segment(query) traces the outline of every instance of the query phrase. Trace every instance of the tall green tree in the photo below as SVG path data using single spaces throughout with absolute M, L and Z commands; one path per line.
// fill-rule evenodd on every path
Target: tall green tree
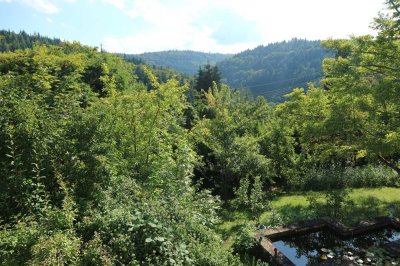
M 215 83 L 219 88 L 221 84 L 221 75 L 217 66 L 212 66 L 208 64 L 203 68 L 200 67 L 196 77 L 196 81 L 195 86 L 196 91 L 201 92 L 202 90 L 207 91 L 208 91 L 213 87 L 213 83 Z
M 196 179 L 202 180 L 204 187 L 209 188 L 224 199 L 228 199 L 233 197 L 234 189 L 238 187 L 242 178 L 250 178 L 252 181 L 258 175 L 262 177 L 261 183 L 268 181 L 268 173 L 270 162 L 269 158 L 262 155 L 260 149 L 260 124 L 269 122 L 271 118 L 272 109 L 264 100 L 260 99 L 253 103 L 242 99 L 239 92 L 232 92 L 228 86 L 224 85 L 219 89 L 215 83 L 212 89 L 205 93 L 207 107 L 212 116 L 204 117 L 196 123 L 191 132 L 194 140 L 197 146 L 197 151 L 202 157 L 202 163 L 196 170 Z
M 385 2 L 391 12 L 385 15 L 381 13 L 372 26 L 377 30 L 377 37 L 367 35 L 344 40 L 328 40 L 323 42 L 324 46 L 333 52 L 334 57 L 325 59 L 323 65 L 325 77 L 322 81 L 323 89 L 311 87 L 306 94 L 303 90 L 295 90 L 287 96 L 292 100 L 277 107 L 278 112 L 286 112 L 299 136 L 303 158 L 308 160 L 312 158 L 314 162 L 325 163 L 336 162 L 343 166 L 353 166 L 368 159 L 385 164 L 400 174 L 399 161 L 400 133 L 400 107 L 399 102 L 400 98 L 399 81 L 400 57 L 398 52 L 400 48 L 400 37 L 398 1 L 392 0 Z
M 333 113 L 332 119 L 340 119 L 348 122 L 342 123 L 343 132 L 347 132 L 351 135 L 350 140 L 356 146 L 358 158 L 364 156 L 376 159 L 390 167 L 400 174 L 400 167 L 399 163 L 400 155 L 399 151 L 400 145 L 400 94 L 399 78 L 400 70 L 400 51 L 399 0 L 390 0 L 385 3 L 391 12 L 387 15 L 381 14 L 375 20 L 373 27 L 378 33 L 376 37 L 364 36 L 353 38 L 349 41 L 341 40 L 331 40 L 324 42 L 325 46 L 336 51 L 337 58 L 324 60 L 324 68 L 327 78 L 323 81 L 330 91 L 335 102 L 342 107 Z

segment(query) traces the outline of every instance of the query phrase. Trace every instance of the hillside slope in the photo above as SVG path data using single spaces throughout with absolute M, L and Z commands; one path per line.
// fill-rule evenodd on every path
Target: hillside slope
M 296 87 L 304 87 L 309 82 L 318 81 L 322 76 L 322 70 L 321 65 L 322 61 L 328 54 L 325 49 L 321 47 L 320 41 L 310 41 L 298 39 L 291 40 L 258 47 L 252 50 L 248 50 L 240 53 L 217 64 L 221 72 L 225 82 L 234 88 L 248 88 L 254 96 L 262 95 L 272 102 L 278 102 L 283 100 L 283 95 L 289 92 Z
M 251 92 L 255 96 L 264 96 L 269 102 L 280 102 L 284 100 L 283 96 L 296 87 L 305 87 L 308 82 L 317 82 L 322 76 L 322 70 L 321 66 L 322 60 L 329 54 L 321 46 L 319 41 L 310 41 L 298 39 L 271 44 L 244 51 L 235 55 L 229 54 L 194 52 L 196 51 L 179 51 L 175 50 L 159 52 L 152 52 L 140 54 L 118 54 L 126 60 L 138 65 L 145 64 L 153 66 L 153 70 L 157 69 L 156 76 L 164 81 L 167 77 L 171 77 L 173 72 L 179 76 L 174 70 L 189 75 L 196 75 L 200 67 L 208 64 L 217 65 L 222 75 L 222 81 L 234 88 L 241 88 Z M 32 48 L 34 43 L 58 45 L 63 42 L 59 39 L 46 37 L 36 34 L 31 35 L 23 31 L 17 33 L 5 30 L 0 30 L 0 52 L 11 51 L 19 49 Z
M 213 65 L 220 61 L 224 60 L 233 56 L 232 54 L 211 53 L 207 53 L 192 51 L 182 51 L 170 50 L 172 51 L 152 52 L 134 55 L 125 55 L 125 57 L 134 57 L 143 60 L 146 64 L 165 67 L 169 67 L 174 69 L 180 72 L 192 75 L 197 73 L 200 66 L 203 66 L 209 63 Z

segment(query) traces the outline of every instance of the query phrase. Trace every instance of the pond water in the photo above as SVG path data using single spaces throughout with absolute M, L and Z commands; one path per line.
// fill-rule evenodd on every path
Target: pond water
M 324 263 L 331 265 L 337 265 L 345 260 L 350 260 L 359 265 L 400 265 L 400 258 L 391 256 L 382 246 L 392 241 L 400 240 L 400 232 L 390 229 L 381 229 L 364 234 L 346 238 L 340 237 L 328 230 L 317 231 L 305 234 L 300 234 L 287 237 L 281 239 L 273 242 L 274 246 L 280 251 L 297 266 L 306 265 L 318 265 Z

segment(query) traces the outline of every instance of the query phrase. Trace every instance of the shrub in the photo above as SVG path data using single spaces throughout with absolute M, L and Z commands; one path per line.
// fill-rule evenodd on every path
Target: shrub
M 328 217 L 337 219 L 341 220 L 340 219 L 345 210 L 345 207 L 350 205 L 354 203 L 349 199 L 349 194 L 350 190 L 346 189 L 336 189 L 334 190 L 329 190 L 324 193 L 324 197 L 322 202 L 318 200 L 316 195 L 307 197 L 307 201 L 309 202 L 310 209 L 314 212 L 316 217 Z
M 239 254 L 242 256 L 246 254 L 250 254 L 256 246 L 258 244 L 253 235 L 255 230 L 254 226 L 246 224 L 247 225 L 242 225 L 238 228 L 236 237 L 235 237 L 233 246 L 233 250 L 234 252 Z
M 370 187 L 397 186 L 399 185 L 397 174 L 391 169 L 382 165 L 368 165 L 363 167 L 347 168 L 336 167 L 326 168 L 313 168 L 309 170 L 304 174 L 291 179 L 289 182 L 290 187 L 294 190 L 308 190 L 319 191 L 332 189 L 353 188 Z
M 32 259 L 29 264 L 34 265 L 78 265 L 79 261 L 80 251 L 80 239 L 76 237 L 72 234 L 68 232 L 58 232 L 54 234 L 49 236 L 42 236 L 38 241 L 32 248 Z
M 89 242 L 85 244 L 82 254 L 82 265 L 90 266 L 94 266 L 99 265 L 109 266 L 113 265 L 112 260 L 105 248 L 105 247 L 102 243 L 102 241 L 100 235 L 101 234 L 95 233 L 93 238 Z
M 231 203 L 235 208 L 240 209 L 245 209 L 249 212 L 253 219 L 258 219 L 261 213 L 266 210 L 270 208 L 270 204 L 266 199 L 265 194 L 263 190 L 263 185 L 260 177 L 256 176 L 251 184 L 249 177 L 242 178 L 240 181 L 240 186 L 235 191 L 235 199 L 232 200 Z

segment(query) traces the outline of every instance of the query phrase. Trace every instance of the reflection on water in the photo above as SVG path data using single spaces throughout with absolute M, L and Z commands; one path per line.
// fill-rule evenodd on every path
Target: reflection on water
M 336 265 L 346 260 L 350 260 L 359 265 L 383 265 L 387 264 L 394 265 L 400 265 L 400 258 L 392 257 L 382 246 L 392 241 L 400 240 L 400 232 L 390 229 L 383 229 L 356 236 L 349 238 L 342 238 L 334 234 L 328 230 L 324 230 L 320 231 L 286 237 L 274 242 L 275 247 L 288 257 L 295 265 L 318 265 L 328 261 L 332 265 Z

